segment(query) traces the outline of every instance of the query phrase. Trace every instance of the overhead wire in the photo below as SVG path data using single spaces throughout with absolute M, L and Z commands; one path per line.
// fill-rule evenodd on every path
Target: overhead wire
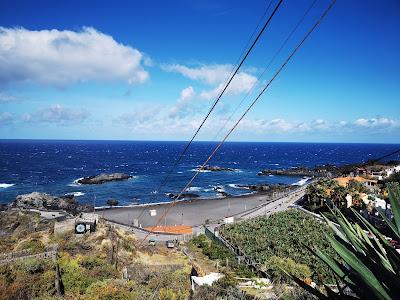
M 336 2 L 336 0 L 333 0 L 330 4 L 324 11 L 320 17 L 309 30 L 304 36 L 294 49 L 265 86 L 237 121 L 211 153 L 207 159 L 188 182 L 175 199 L 169 204 L 167 208 L 164 212 L 160 217 L 153 228 L 157 228 L 162 220 L 164 219 L 170 210 L 177 202 L 182 195 L 190 186 L 194 180 L 207 164 L 230 135 L 236 128 L 242 120 L 257 102 L 264 93 L 275 79 L 286 66 L 292 58 L 297 52 L 311 34 L 318 26 L 322 21 L 331 9 Z M 153 233 L 149 231 L 140 243 L 139 246 Z
M 274 9 L 268 18 L 259 32 L 248 50 L 247 50 L 245 55 L 243 57 L 244 49 L 238 61 L 242 55 L 240 62 L 236 67 L 232 75 L 231 71 L 231 75 L 216 99 L 213 103 L 209 110 L 194 134 L 183 150 L 175 161 L 173 165 L 169 171 L 160 184 L 154 192 L 155 198 L 159 193 L 161 188 L 167 183 L 169 178 L 176 167 L 182 159 L 185 154 L 203 126 L 206 121 L 225 92 L 242 65 L 256 44 L 281 5 L 284 0 L 279 0 Z M 263 16 L 260 20 L 266 15 L 272 3 L 272 0 L 270 0 L 269 4 L 264 12 Z M 145 211 L 144 207 L 138 218 L 139 219 L 142 217 Z M 258 23 L 256 28 L 252 35 L 252 37 L 259 26 Z
M 318 0 L 314 0 L 307 9 L 303 15 L 292 30 L 291 31 L 280 47 L 274 54 L 266 66 L 263 70 L 263 72 L 259 75 L 257 79 L 253 84 L 250 89 L 241 100 L 234 110 L 232 112 L 228 118 L 226 119 L 224 123 L 217 132 L 212 140 L 214 141 L 225 128 L 235 114 L 249 96 L 251 94 L 252 94 L 258 83 L 269 69 L 271 65 L 272 65 L 276 58 L 281 52 L 301 24 L 304 20 L 312 8 Z

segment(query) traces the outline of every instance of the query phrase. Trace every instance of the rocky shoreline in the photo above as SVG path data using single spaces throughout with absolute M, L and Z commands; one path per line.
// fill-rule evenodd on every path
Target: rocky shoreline
M 334 170 L 335 169 L 329 168 L 325 168 L 322 166 L 318 166 L 313 169 L 308 169 L 310 168 L 299 166 L 301 167 L 297 167 L 286 169 L 265 169 L 261 171 L 256 175 L 261 176 L 267 176 L 271 175 L 286 176 L 292 176 L 313 177 L 331 177 Z
M 44 193 L 37 192 L 33 192 L 29 194 L 18 195 L 14 201 L 9 205 L 9 208 L 15 208 L 28 210 L 32 209 L 50 211 L 56 211 L 61 210 L 71 214 L 75 215 L 79 214 L 83 212 L 93 212 L 93 205 L 83 205 L 78 203 L 73 195 L 64 196 L 60 197 L 54 196 Z

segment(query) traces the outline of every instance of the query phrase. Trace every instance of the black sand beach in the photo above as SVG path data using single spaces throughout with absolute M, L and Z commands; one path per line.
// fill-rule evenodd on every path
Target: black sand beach
M 101 216 L 108 220 L 127 225 L 133 225 L 141 227 L 148 227 L 157 225 L 161 226 L 170 225 L 182 225 L 197 226 L 205 223 L 223 219 L 223 218 L 233 216 L 242 212 L 270 202 L 276 199 L 271 194 L 259 193 L 260 194 L 247 195 L 243 196 L 209 199 L 200 199 L 176 202 L 172 205 L 164 204 L 130 207 L 121 207 L 117 208 L 103 209 L 96 212 Z M 169 209 L 167 216 L 161 219 L 160 223 L 157 224 L 166 209 Z M 149 212 L 155 209 L 156 215 L 152 216 Z

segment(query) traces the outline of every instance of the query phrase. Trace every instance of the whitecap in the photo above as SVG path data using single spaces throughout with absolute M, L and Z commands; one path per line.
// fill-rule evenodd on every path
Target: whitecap
M 201 187 L 197 187 L 193 186 L 195 187 L 190 187 L 185 191 L 196 192 L 200 192 L 202 188 Z
M 179 171 L 176 173 L 181 174 L 184 172 Z
M 73 187 L 80 186 L 81 184 L 77 182 L 80 180 L 85 178 L 83 177 L 76 179 L 71 183 L 67 185 Z
M 82 192 L 77 191 L 79 192 L 73 192 L 64 194 L 67 196 L 72 195 L 76 197 L 82 196 L 86 194 Z
M 16 185 L 14 184 L 0 183 L 0 188 L 6 188 Z
M 211 172 L 211 170 L 200 170 L 200 174 L 201 173 L 204 173 Z M 192 172 L 196 172 L 199 171 L 199 169 L 191 169 Z
M 240 188 L 236 185 L 238 184 L 228 184 L 229 187 L 236 188 Z
M 306 182 L 310 179 L 311 179 L 310 177 L 306 177 L 302 179 L 297 182 L 293 183 L 292 185 L 302 186 L 302 185 L 306 184 Z

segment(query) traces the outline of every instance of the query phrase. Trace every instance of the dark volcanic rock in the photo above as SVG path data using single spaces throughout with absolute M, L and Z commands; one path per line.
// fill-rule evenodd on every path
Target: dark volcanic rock
M 213 186 L 213 190 L 216 192 L 220 194 L 220 195 L 225 197 L 230 196 L 223 188 L 224 187 L 219 186 L 215 186 L 214 188 Z
M 83 212 L 91 212 L 93 209 L 93 207 L 89 205 L 81 205 L 77 203 L 73 195 L 69 196 L 57 197 L 45 193 L 33 192 L 29 194 L 18 195 L 14 201 L 11 205 L 11 207 L 25 209 L 53 210 L 63 210 L 74 215 Z
M 183 193 L 180 197 L 179 199 L 189 199 L 198 198 L 199 196 L 198 194 L 192 193 Z M 178 196 L 178 194 L 177 194 L 170 193 L 166 194 L 169 198 L 176 199 Z
M 132 178 L 132 177 L 133 176 L 122 173 L 114 173 L 110 174 L 101 174 L 99 175 L 86 177 L 78 180 L 77 183 L 82 184 L 101 184 L 107 182 L 124 180 Z
M 210 171 L 235 171 L 235 169 L 231 168 L 222 167 L 218 166 L 208 166 L 208 165 L 204 167 L 203 170 Z
M 296 168 L 284 169 L 280 169 L 276 170 L 272 169 L 265 169 L 258 173 L 259 176 L 276 175 L 295 176 L 308 176 L 312 177 L 317 175 L 315 170 L 311 170 L 305 167 L 294 167 Z
M 270 186 L 269 185 L 265 185 L 259 184 L 261 185 L 237 185 L 237 187 L 247 189 L 254 191 L 266 191 L 270 190 Z

